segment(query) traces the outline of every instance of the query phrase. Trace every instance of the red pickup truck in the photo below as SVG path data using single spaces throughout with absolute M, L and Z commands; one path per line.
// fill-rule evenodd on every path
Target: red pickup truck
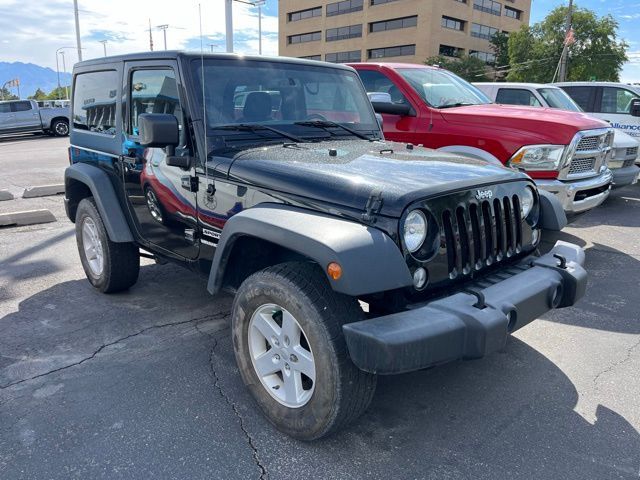
M 478 89 L 450 72 L 440 68 L 422 65 L 385 63 L 349 64 L 358 71 L 377 113 L 382 114 L 385 137 L 391 140 L 411 143 L 449 152 L 462 154 L 505 165 L 524 171 L 535 180 L 539 187 L 555 194 L 567 212 L 574 213 L 585 211 L 599 205 L 608 197 L 612 178 L 607 162 L 613 139 L 613 131 L 607 123 L 584 114 L 553 109 L 499 105 L 494 104 Z

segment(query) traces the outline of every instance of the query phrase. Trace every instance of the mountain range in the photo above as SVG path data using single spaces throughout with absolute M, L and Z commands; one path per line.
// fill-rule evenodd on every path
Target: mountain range
M 55 70 L 30 63 L 14 62 L 4 62 L 0 61 L 0 87 L 6 82 L 16 78 L 20 78 L 20 96 L 25 99 L 28 96 L 33 95 L 38 87 L 47 94 L 58 86 L 57 73 Z M 62 86 L 71 84 L 71 74 L 60 72 L 60 83 Z M 17 95 L 17 88 L 10 88 L 11 92 Z

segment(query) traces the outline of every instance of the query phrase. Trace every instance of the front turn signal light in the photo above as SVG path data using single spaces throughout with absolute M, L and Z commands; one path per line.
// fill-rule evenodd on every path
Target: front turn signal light
M 332 262 L 328 264 L 327 268 L 327 272 L 330 278 L 331 278 L 335 281 L 339 280 L 341 278 L 342 274 L 342 268 L 339 264 L 335 262 Z

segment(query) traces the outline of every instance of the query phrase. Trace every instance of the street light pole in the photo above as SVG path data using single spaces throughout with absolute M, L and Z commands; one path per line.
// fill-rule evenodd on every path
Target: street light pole
M 66 75 L 66 69 L 65 54 L 64 50 L 61 50 L 60 53 L 62 55 L 63 71 Z M 65 84 L 65 100 L 67 100 L 69 99 L 69 95 L 68 88 Z
M 258 6 L 258 23 L 259 43 L 259 55 L 262 55 L 262 6 L 267 2 L 264 0 L 258 0 L 254 2 L 254 6 Z
M 166 32 L 169 26 L 170 25 L 166 24 L 164 25 L 160 25 L 155 28 L 157 28 L 163 30 L 164 42 L 164 49 L 167 50 L 167 34 Z
M 104 57 L 107 57 L 107 53 L 106 46 L 108 40 L 104 39 L 105 40 L 101 40 L 98 42 L 102 43 L 103 47 Z
M 78 1 L 74 0 L 74 6 L 75 26 L 76 36 L 77 50 L 78 60 L 82 62 L 82 52 L 80 32 L 79 22 Z
M 227 53 L 233 53 L 233 17 L 232 8 L 233 0 L 225 0 L 225 17 L 226 39 L 226 49 Z
M 58 56 L 59 54 L 63 53 L 63 50 L 68 49 L 74 49 L 75 47 L 68 46 L 64 46 L 57 49 L 56 50 L 56 65 L 57 79 L 58 94 L 59 96 L 61 87 L 60 78 L 59 61 Z M 66 85 L 65 87 L 65 92 L 66 90 Z M 64 57 L 63 55 L 63 59 L 64 61 Z M 66 74 L 66 70 L 65 68 L 65 72 Z

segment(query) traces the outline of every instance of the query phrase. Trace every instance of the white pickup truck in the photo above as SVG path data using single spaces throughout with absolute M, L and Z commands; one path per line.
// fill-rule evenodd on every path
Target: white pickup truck
M 12 100 L 0 102 L 0 134 L 29 133 L 45 133 L 57 136 L 67 136 L 69 133 L 69 124 L 70 112 L 69 108 L 41 108 L 36 101 L 30 100 Z

